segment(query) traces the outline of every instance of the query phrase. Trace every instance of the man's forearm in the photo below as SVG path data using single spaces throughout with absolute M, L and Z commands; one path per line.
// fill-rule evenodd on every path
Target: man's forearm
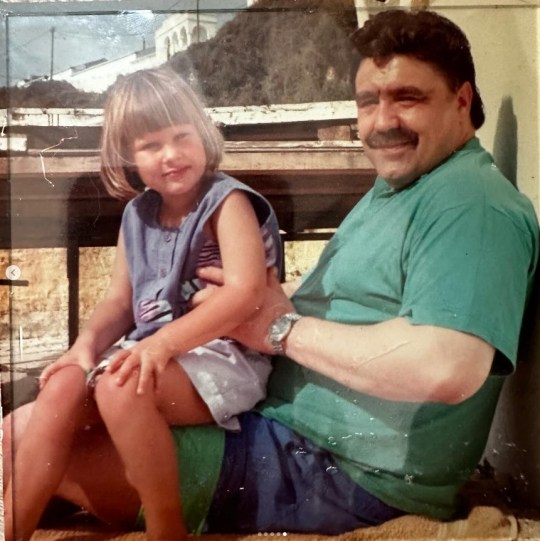
M 431 401 L 454 403 L 464 400 L 476 392 L 485 380 L 489 372 L 494 353 L 493 347 L 479 338 L 459 331 L 437 327 L 412 325 L 401 317 L 370 326 L 346 325 L 304 316 L 294 327 L 286 342 L 286 354 L 301 365 L 321 373 L 355 390 L 385 399 L 401 401 Z

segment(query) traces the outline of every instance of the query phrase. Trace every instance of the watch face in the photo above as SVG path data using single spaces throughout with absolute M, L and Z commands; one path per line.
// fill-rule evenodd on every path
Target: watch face
M 285 336 L 290 328 L 291 322 L 288 318 L 284 317 L 280 318 L 272 324 L 271 332 L 271 336 L 272 340 L 279 341 Z
M 293 313 L 287 313 L 280 317 L 271 324 L 268 335 L 268 338 L 273 347 L 275 354 L 284 354 L 283 342 L 290 332 L 294 323 L 300 319 L 300 315 Z

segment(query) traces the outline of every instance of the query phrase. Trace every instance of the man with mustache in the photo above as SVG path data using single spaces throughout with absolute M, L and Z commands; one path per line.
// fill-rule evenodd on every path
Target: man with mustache
M 224 481 L 230 473 L 230 456 L 246 458 L 246 496 L 254 501 L 258 495 L 268 507 L 266 523 L 249 522 L 270 528 L 333 533 L 380 522 L 405 511 L 449 519 L 456 510 L 459 490 L 481 459 L 504 375 L 514 371 L 521 322 L 538 257 L 538 224 L 531 203 L 501 174 L 474 134 L 484 121 L 483 105 L 476 83 L 470 46 L 463 32 L 451 21 L 430 11 L 410 12 L 389 9 L 374 16 L 353 37 L 362 58 L 355 79 L 359 137 L 378 174 L 375 185 L 345 219 L 315 266 L 296 288 L 271 281 L 266 301 L 249 324 L 235 332 L 236 339 L 261 351 L 278 353 L 267 399 L 254 414 L 245 415 L 246 430 L 234 438 L 234 452 L 227 446 L 221 483 L 209 517 L 214 528 L 236 530 L 237 514 L 258 508 L 238 495 L 238 485 Z M 281 435 L 258 456 L 257 445 L 262 438 L 252 424 Z M 261 465 L 279 444 L 280 467 L 270 475 Z M 363 492 L 362 496 L 341 480 L 331 481 L 336 474 L 348 476 Z M 201 275 L 219 282 L 219 272 L 201 268 Z M 303 521 L 284 520 L 286 511 L 302 513 Z M 267 477 L 282 481 L 269 497 Z M 301 470 L 308 456 L 312 462 L 309 471 Z M 304 518 L 311 513 L 313 530 Z M 279 430 L 293 431 L 285 438 Z M 234 514 L 231 501 L 241 510 Z M 232 496 L 222 496 L 226 486 Z M 293 458 L 303 448 L 301 458 Z
M 242 431 L 234 433 L 211 427 L 174 429 L 179 451 L 183 507 L 192 530 L 216 532 L 314 532 L 332 534 L 376 524 L 409 512 L 450 519 L 457 509 L 459 490 L 479 461 L 485 445 L 504 375 L 514 371 L 522 318 L 537 261 L 538 225 L 532 204 L 503 177 L 474 134 L 485 120 L 469 44 L 458 26 L 434 13 L 387 10 L 372 17 L 353 37 L 362 59 L 355 79 L 359 137 L 378 174 L 375 185 L 347 217 L 301 284 L 281 285 L 270 275 L 265 301 L 249 323 L 235 331 L 234 338 L 261 351 L 277 354 L 266 400 L 254 411 L 241 416 Z M 106 521 L 124 524 L 134 519 L 140 505 L 105 434 L 81 434 L 78 452 L 58 495 L 83 506 Z M 199 276 L 220 284 L 220 270 L 204 267 Z M 210 288 L 195 300 L 202 303 Z

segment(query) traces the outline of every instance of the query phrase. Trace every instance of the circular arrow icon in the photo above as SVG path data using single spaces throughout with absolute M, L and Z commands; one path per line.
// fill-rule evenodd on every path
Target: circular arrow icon
M 9 280 L 18 280 L 21 275 L 21 269 L 16 265 L 11 265 L 9 266 L 8 266 L 5 272 L 6 276 Z

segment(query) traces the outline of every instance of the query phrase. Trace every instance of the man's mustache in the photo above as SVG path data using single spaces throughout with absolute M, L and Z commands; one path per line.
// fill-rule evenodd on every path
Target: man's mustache
M 409 144 L 416 146 L 418 142 L 418 136 L 416 132 L 405 128 L 393 128 L 384 132 L 372 132 L 367 138 L 365 142 L 369 147 L 375 149 L 380 148 L 384 148 L 402 144 Z

